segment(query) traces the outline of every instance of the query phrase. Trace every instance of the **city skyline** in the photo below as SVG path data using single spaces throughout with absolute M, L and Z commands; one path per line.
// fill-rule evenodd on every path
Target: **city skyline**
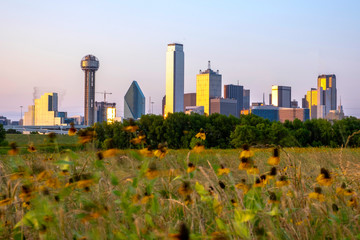
M 360 19 L 356 12 L 360 4 L 355 1 L 344 3 L 337 3 L 333 1 L 292 3 L 281 1 L 269 3 L 247 3 L 227 2 L 220 5 L 197 3 L 175 3 L 176 12 L 166 12 L 170 7 L 160 1 L 152 4 L 145 2 L 143 8 L 138 9 L 136 3 L 93 3 L 83 9 L 83 4 L 66 2 L 55 4 L 42 1 L 31 3 L 24 1 L 0 3 L 0 23 L 3 31 L 0 41 L 0 63 L 3 69 L 0 73 L 0 82 L 6 86 L 0 92 L 0 114 L 14 120 L 20 120 L 20 106 L 32 105 L 34 87 L 41 89 L 41 94 L 47 92 L 59 92 L 59 110 L 68 112 L 69 116 L 83 114 L 83 92 L 84 76 L 78 65 L 79 59 L 90 53 L 98 57 L 103 64 L 96 74 L 96 91 L 112 91 L 109 101 L 117 103 L 119 115 L 123 115 L 123 96 L 133 79 L 137 79 L 143 87 L 145 97 L 151 97 L 154 102 L 154 113 L 161 114 L 161 100 L 165 93 L 165 54 L 166 44 L 173 42 L 183 43 L 186 49 L 185 68 L 185 93 L 196 91 L 196 75 L 199 69 L 203 69 L 206 61 L 211 60 L 215 70 L 220 69 L 223 76 L 223 84 L 240 84 L 251 90 L 251 102 L 261 101 L 263 94 L 268 95 L 272 85 L 283 85 L 292 87 L 292 97 L 299 102 L 309 89 L 316 87 L 316 77 L 321 74 L 337 74 L 338 103 L 341 96 L 345 114 L 360 117 L 360 98 L 356 92 L 360 85 L 358 70 L 360 63 L 360 30 L 356 27 Z M 218 12 L 221 17 L 214 19 L 200 18 L 195 15 L 199 8 L 214 14 Z M 135 11 L 139 11 L 141 18 L 130 15 Z M 145 42 L 138 36 L 149 35 Z M 100 100 L 102 96 L 96 96 L 96 100 Z M 213 35 L 212 29 L 218 34 Z

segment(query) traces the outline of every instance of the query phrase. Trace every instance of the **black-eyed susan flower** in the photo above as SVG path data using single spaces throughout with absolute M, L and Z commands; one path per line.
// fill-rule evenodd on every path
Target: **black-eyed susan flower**
M 51 176 L 55 173 L 51 170 L 45 170 L 43 171 L 37 175 L 36 179 L 38 180 L 36 181 L 43 181 L 48 179 L 52 177 Z
M 82 129 L 78 131 L 79 141 L 80 144 L 85 144 L 94 140 L 96 135 L 95 131 L 91 128 L 86 128 L 88 129 Z
M 254 184 L 252 185 L 255 187 L 261 187 L 261 188 L 265 186 L 264 181 L 263 181 L 259 178 L 257 177 Z
M 344 183 L 342 183 L 341 187 L 336 188 L 336 194 L 340 196 L 349 196 L 354 194 L 354 191 L 351 189 L 346 189 L 346 184 Z
M 247 174 L 252 175 L 258 175 L 259 173 L 259 168 L 258 170 L 257 166 L 253 166 L 247 169 Z
M 280 175 L 279 181 L 276 181 L 276 186 L 278 187 L 282 187 L 287 186 L 291 183 L 290 182 L 287 178 L 286 176 L 282 175 L 281 177 Z
M 140 150 L 139 149 L 140 154 L 146 157 L 153 157 L 154 153 L 153 155 L 153 148 L 151 146 L 147 146 L 149 147 L 144 148 Z
M 167 148 L 165 144 L 161 144 L 161 142 L 158 146 L 158 149 L 154 151 L 154 154 L 155 156 L 160 158 L 161 159 L 165 157 L 168 152 Z
M 203 151 L 204 151 L 205 147 L 201 142 L 197 142 L 194 147 L 193 150 L 195 153 L 199 153 Z
M 225 175 L 230 173 L 230 169 L 225 167 L 223 164 L 221 164 L 219 170 L 218 168 L 217 174 L 220 176 L 225 174 Z
M 146 139 L 146 136 L 144 132 L 142 131 L 141 130 L 137 137 L 130 140 L 131 143 L 136 145 L 137 144 L 141 144 L 146 142 L 145 137 Z
M 94 180 L 92 179 L 86 179 L 82 180 L 76 182 L 76 187 L 82 189 L 86 192 L 89 192 L 90 191 L 90 187 L 94 184 Z
M 33 153 L 37 151 L 34 145 L 32 143 L 28 145 L 27 151 L 31 153 Z
M 242 179 L 241 182 L 235 185 L 236 188 L 242 190 L 245 195 L 249 190 L 249 186 L 246 184 L 246 180 L 244 179 Z
M 278 165 L 280 161 L 279 153 L 279 149 L 278 148 L 274 148 L 273 152 L 273 156 L 268 159 L 268 164 L 274 166 L 274 165 Z
M 19 151 L 16 143 L 14 142 L 12 142 L 8 145 L 10 146 L 10 150 L 8 152 L 9 155 L 13 156 L 17 155 Z
M 252 163 L 249 158 L 242 157 L 241 160 L 241 161 L 238 168 L 240 169 L 238 170 L 246 170 L 250 168 L 251 168 L 252 164 Z
M 138 129 L 139 128 L 136 124 L 134 120 L 135 119 L 130 119 L 129 122 L 129 126 L 124 127 L 123 130 L 127 132 L 136 132 Z
M 191 163 L 188 163 L 187 173 L 191 173 L 191 172 L 195 171 L 196 168 L 194 164 L 190 162 Z
M 231 199 L 230 201 L 232 205 L 232 206 L 237 207 L 238 205 L 238 204 L 235 199 Z
M 325 186 L 329 186 L 333 183 L 333 179 L 331 177 L 329 172 L 325 168 L 321 168 L 321 172 L 320 173 L 316 179 L 316 181 L 317 181 L 319 185 Z
M 27 175 L 28 174 L 24 171 L 20 170 L 21 171 L 18 171 L 10 175 L 10 179 L 13 180 L 15 180 L 26 177 Z
M 240 159 L 245 158 L 249 158 L 253 156 L 254 155 L 253 151 L 250 150 L 249 145 L 245 144 L 243 146 L 243 150 L 240 155 L 239 157 Z
M 276 194 L 273 192 L 269 192 L 269 196 L 268 203 L 271 204 L 276 204 L 280 203 L 278 199 L 277 198 Z
M 154 198 L 154 195 L 152 194 L 150 194 L 146 191 L 140 202 L 142 203 L 140 204 L 147 204 L 150 199 Z
M 23 185 L 22 184 L 21 189 L 19 196 L 20 199 L 25 202 L 30 201 L 30 200 L 32 197 L 33 190 L 32 186 L 28 185 Z
M 355 197 L 352 197 L 348 200 L 347 205 L 347 206 L 352 207 L 356 207 L 357 205 L 357 201 Z
M 322 193 L 322 189 L 319 187 L 315 187 L 314 192 L 311 192 L 309 195 L 309 199 L 313 199 L 317 200 L 321 202 L 324 202 L 325 201 L 325 197 Z
M 188 181 L 184 181 L 180 187 L 179 186 L 178 192 L 180 195 L 185 196 L 190 195 L 193 191 L 191 187 L 189 182 Z
M 120 150 L 115 148 L 111 148 L 111 149 L 106 150 L 102 152 L 103 158 L 108 158 L 113 157 L 119 154 L 120 152 Z
M 276 167 L 272 167 L 270 171 L 267 175 L 267 178 L 270 179 L 274 179 L 277 173 L 277 171 Z
M 146 170 L 145 175 L 149 180 L 151 180 L 157 178 L 159 175 L 159 171 L 158 171 L 155 163 L 154 162 L 150 164 L 148 169 Z
M 206 139 L 206 135 L 204 130 L 201 128 L 199 132 L 200 133 L 198 133 L 194 136 L 197 138 L 201 138 L 199 139 L 205 140 Z
M 210 185 L 208 191 L 211 196 L 214 196 L 215 192 L 214 194 L 214 188 L 211 186 Z
M 76 134 L 77 130 L 74 126 L 74 123 L 72 122 L 71 121 L 70 126 L 71 126 L 69 130 L 68 131 L 68 135 L 70 136 L 74 136 Z
M 190 238 L 190 233 L 188 229 L 184 223 L 183 222 L 180 226 L 180 228 L 179 233 L 173 234 L 169 234 L 168 237 L 173 240 L 189 240 Z
M 45 183 L 46 186 L 50 188 L 56 189 L 60 188 L 61 185 L 59 180 L 56 178 L 48 178 Z

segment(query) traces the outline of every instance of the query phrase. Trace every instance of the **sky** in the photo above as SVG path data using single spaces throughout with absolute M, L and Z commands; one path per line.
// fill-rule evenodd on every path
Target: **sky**
M 100 67 L 96 74 L 96 92 L 108 91 L 113 94 L 107 96 L 107 101 L 117 102 L 117 116 L 123 116 L 124 96 L 134 79 L 138 82 L 146 98 L 146 113 L 149 109 L 149 96 L 153 104 L 154 114 L 161 114 L 161 101 L 165 93 L 165 57 L 167 44 L 176 42 L 184 44 L 185 62 L 185 93 L 196 91 L 196 76 L 200 69 L 205 70 L 210 59 L 212 69 L 221 72 L 223 84 L 239 84 L 251 90 L 251 102 L 262 101 L 264 92 L 266 103 L 272 85 L 292 86 L 292 98 L 297 100 L 301 107 L 301 99 L 311 87 L 316 87 L 317 75 L 322 74 L 336 74 L 337 80 L 338 102 L 341 100 L 346 115 L 360 117 L 360 1 L 333 1 L 329 0 L 307 1 L 273 1 L 267 0 L 245 1 L 215 1 L 211 0 L 183 1 L 116 1 L 80 0 L 74 1 L 18 0 L 0 1 L 0 87 L 0 114 L 17 121 L 21 115 L 21 105 L 24 113 L 33 103 L 33 99 L 46 92 L 59 92 L 59 111 L 68 111 L 68 116 L 84 115 L 84 74 L 80 67 L 81 58 L 89 53 L 94 55 L 100 60 Z M 103 101 L 103 94 L 96 94 L 96 101 Z

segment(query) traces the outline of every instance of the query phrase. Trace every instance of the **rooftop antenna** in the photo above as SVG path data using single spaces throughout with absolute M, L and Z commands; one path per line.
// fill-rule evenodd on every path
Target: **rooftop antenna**
M 237 85 L 239 85 L 239 80 L 237 80 Z
M 211 69 L 210 60 L 208 62 L 208 69 Z

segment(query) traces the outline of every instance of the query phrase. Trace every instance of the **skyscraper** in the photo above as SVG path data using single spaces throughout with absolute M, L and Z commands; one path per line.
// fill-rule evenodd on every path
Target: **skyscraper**
M 244 91 L 243 86 L 230 84 L 231 85 L 224 85 L 224 98 L 227 99 L 233 99 L 237 100 L 237 104 L 236 117 L 239 117 L 240 115 L 241 110 L 243 110 L 243 97 L 244 99 L 243 93 Z
M 81 67 L 82 69 L 85 73 L 85 83 L 84 104 L 84 112 L 85 120 L 84 124 L 87 125 L 92 125 L 94 124 L 95 114 L 95 72 L 98 70 L 99 66 L 99 61 L 95 56 L 91 55 L 86 55 L 81 61 Z
M 212 71 L 210 65 L 210 60 L 208 63 L 208 69 L 204 71 L 200 71 L 196 78 L 197 79 L 196 88 L 196 106 L 204 106 L 204 113 L 209 115 L 210 113 L 210 99 L 215 98 L 220 98 L 221 96 L 221 84 L 222 78 L 218 71 L 216 72 Z
M 196 106 L 196 93 L 188 93 L 184 94 L 184 112 L 186 111 L 186 107 L 192 106 Z
M 145 97 L 138 84 L 136 81 L 133 81 L 124 97 L 124 118 L 127 119 L 134 118 L 132 119 L 137 119 L 141 117 L 141 115 L 145 115 Z
M 184 111 L 184 59 L 183 44 L 172 43 L 174 44 L 168 44 L 166 56 L 166 97 L 165 112 L 165 116 L 167 113 L 182 112 Z
M 250 89 L 244 89 L 243 94 L 243 109 L 246 110 L 250 109 Z
M 337 108 L 337 96 L 336 81 L 336 77 L 335 73 L 330 75 L 319 75 L 317 81 L 317 89 L 322 88 L 323 90 L 324 91 L 328 91 L 328 93 L 325 92 L 322 97 L 324 101 L 324 105 L 325 105 L 327 109 L 326 111 L 327 113 L 331 110 L 336 110 Z
M 272 98 L 271 101 L 272 105 L 280 107 L 290 108 L 291 106 L 291 87 L 285 86 L 272 85 L 272 95 L 271 93 Z
M 47 126 L 61 125 L 64 119 L 58 116 L 58 97 L 57 93 L 46 93 L 38 99 L 34 99 L 34 105 L 29 106 L 28 111 L 24 116 L 24 125 Z

